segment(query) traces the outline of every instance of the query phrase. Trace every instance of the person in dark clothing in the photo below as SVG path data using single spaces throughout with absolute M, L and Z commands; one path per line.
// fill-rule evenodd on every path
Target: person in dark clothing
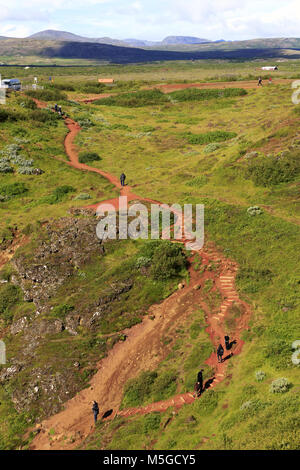
M 56 103 L 54 107 L 55 112 L 58 112 L 58 106 Z
M 259 77 L 258 82 L 258 86 L 262 86 L 262 79 L 263 78 Z
M 200 396 L 202 392 L 202 384 L 201 386 L 200 382 L 196 382 L 194 386 L 194 392 L 193 397 L 195 398 Z
M 225 344 L 226 350 L 230 350 L 231 346 L 229 340 L 230 339 L 228 335 L 227 334 L 224 338 L 225 340 Z
M 123 172 L 120 177 L 121 186 L 125 186 L 125 182 L 126 176 Z
M 197 379 L 197 383 L 201 384 L 200 385 L 200 395 L 201 395 L 203 388 L 203 369 L 202 369 L 198 372 Z
M 99 407 L 97 402 L 95 400 L 93 403 L 92 409 L 94 416 L 94 421 L 96 425 L 98 415 L 99 413 Z
M 224 353 L 224 350 L 221 344 L 220 343 L 217 350 L 217 354 L 218 362 L 222 362 L 221 363 L 223 362 L 223 358 L 222 357 Z

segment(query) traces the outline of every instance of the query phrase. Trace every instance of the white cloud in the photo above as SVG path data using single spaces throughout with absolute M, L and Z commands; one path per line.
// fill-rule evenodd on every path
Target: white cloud
M 136 37 L 147 39 L 161 39 L 167 35 L 190 35 L 213 39 L 242 39 L 271 36 L 299 36 L 300 6 L 299 0 L 227 0 L 215 0 L 211 2 L 204 0 L 194 0 L 190 3 L 186 0 L 32 0 L 15 0 L 10 4 L 5 0 L 0 0 L 0 35 L 20 36 L 22 31 L 26 31 L 30 34 L 43 29 L 51 29 L 51 25 L 57 25 L 57 29 L 68 30 L 75 33 L 94 37 L 108 35 L 115 38 Z

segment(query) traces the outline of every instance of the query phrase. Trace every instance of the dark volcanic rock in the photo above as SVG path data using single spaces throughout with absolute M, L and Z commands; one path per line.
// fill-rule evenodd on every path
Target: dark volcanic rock
M 34 254 L 26 255 L 21 254 L 13 259 L 13 264 L 17 272 L 17 276 L 13 276 L 12 281 L 20 286 L 24 293 L 25 300 L 34 302 L 38 310 L 43 311 L 46 303 L 51 297 L 58 287 L 66 281 L 82 263 L 87 262 L 96 253 L 104 253 L 104 247 L 96 235 L 96 229 L 97 221 L 95 217 L 90 216 L 85 218 L 62 218 L 51 224 L 47 224 L 44 228 L 42 235 L 43 237 L 35 250 Z

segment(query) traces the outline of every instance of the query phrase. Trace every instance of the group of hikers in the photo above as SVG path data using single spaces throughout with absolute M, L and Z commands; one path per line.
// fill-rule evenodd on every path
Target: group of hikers
M 260 77 L 258 78 L 258 82 L 257 86 L 263 86 L 262 81 L 262 77 Z M 272 78 L 270 77 L 268 81 L 269 85 L 270 84 L 274 83 L 272 82 Z
M 203 389 L 203 369 L 201 369 L 198 373 L 197 377 L 197 381 L 194 386 L 194 397 L 199 397 L 207 386 L 207 384 Z M 223 358 L 224 353 L 224 349 L 221 343 L 220 343 L 217 349 L 217 355 L 218 363 L 221 363 L 225 361 Z M 236 340 L 234 340 L 230 342 L 230 338 L 227 334 L 224 338 L 225 346 L 226 350 L 228 351 L 232 348 L 233 344 L 236 344 Z M 234 354 L 231 352 L 229 356 L 230 357 Z M 207 382 L 211 384 L 211 380 Z
M 208 380 L 203 388 L 203 368 L 197 373 L 197 381 L 194 386 L 194 398 L 200 397 L 204 389 L 208 388 L 211 383 L 212 383 L 213 379 Z M 217 353 L 218 363 L 221 363 L 225 361 L 223 358 L 224 353 L 224 349 L 221 343 L 220 343 L 217 349 Z M 93 401 L 92 407 L 92 411 L 94 416 L 94 421 L 96 425 L 99 413 L 99 406 L 97 402 Z M 224 338 L 225 346 L 226 350 L 228 351 L 232 348 L 233 344 L 236 344 L 236 339 L 230 342 L 230 338 L 227 334 Z M 229 358 L 234 354 L 231 351 Z
M 57 104 L 55 104 L 54 107 L 54 111 L 56 112 L 61 116 L 63 116 L 63 114 L 61 106 L 60 106 Z

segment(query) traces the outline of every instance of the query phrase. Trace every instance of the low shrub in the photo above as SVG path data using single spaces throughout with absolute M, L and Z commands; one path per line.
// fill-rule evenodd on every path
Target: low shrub
M 122 404 L 122 408 L 137 406 L 141 405 L 144 401 L 150 394 L 152 385 L 157 377 L 157 373 L 155 372 L 143 371 L 138 378 L 129 380 L 125 386 L 124 391 L 124 396 Z
M 36 99 L 46 101 L 56 101 L 65 100 L 67 99 L 67 95 L 61 91 L 57 89 L 45 89 L 41 90 L 33 90 L 27 91 L 27 95 Z
M 67 194 L 71 192 L 75 192 L 75 189 L 71 186 L 65 185 L 57 187 L 52 194 L 41 199 L 39 203 L 54 204 L 61 202 Z
M 30 117 L 33 121 L 37 121 L 43 123 L 51 123 L 56 124 L 59 118 L 60 117 L 56 114 L 50 111 L 51 110 L 36 109 L 31 112 Z
M 79 158 L 78 159 L 80 163 L 86 163 L 94 161 L 99 161 L 103 159 L 96 153 L 94 152 L 83 152 L 79 154 Z
M 144 433 L 147 434 L 151 434 L 152 431 L 159 429 L 161 421 L 161 417 L 160 413 L 152 413 L 150 414 L 145 416 L 144 421 Z
M 101 105 L 115 106 L 134 107 L 140 107 L 149 105 L 153 105 L 163 103 L 169 101 L 169 97 L 160 91 L 158 90 L 144 90 L 133 93 L 126 93 L 113 96 L 95 101 L 94 100 L 94 104 Z
M 76 121 L 78 122 L 78 123 L 81 128 L 88 128 L 94 126 L 94 123 L 88 118 L 82 118 Z
M 91 196 L 87 193 L 82 193 L 78 195 L 73 199 L 76 200 L 86 200 L 91 199 Z
M 201 144 L 199 145 L 205 144 L 225 141 L 233 138 L 237 136 L 238 135 L 234 132 L 220 131 L 212 131 L 204 133 L 198 134 L 186 133 L 185 136 L 189 143 L 192 144 Z
M 149 258 L 144 256 L 137 258 L 135 265 L 138 269 L 142 267 L 149 266 L 151 262 L 151 258 Z
M 18 113 L 6 110 L 7 109 L 0 109 L 0 122 L 13 121 L 17 121 L 19 118 L 20 120 L 20 115 Z
M 263 381 L 266 377 L 266 373 L 264 371 L 260 370 L 255 372 L 255 377 L 257 381 Z
M 198 176 L 192 179 L 187 181 L 186 184 L 188 186 L 193 187 L 197 187 L 199 188 L 205 185 L 205 183 L 206 185 L 208 180 L 206 176 L 202 175 L 204 176 Z
M 205 147 L 203 151 L 204 151 L 205 154 L 213 153 L 215 151 L 219 148 L 220 148 L 220 145 L 218 143 L 214 143 L 214 142 L 210 144 L 209 144 Z
M 25 98 L 27 97 L 23 98 L 21 98 L 23 99 L 19 102 L 20 106 L 26 109 L 30 109 L 33 110 L 37 109 L 37 105 L 35 101 L 29 98 Z
M 20 291 L 17 287 L 11 284 L 8 284 L 0 287 L 0 315 L 4 320 L 6 325 L 12 322 L 13 316 L 11 309 L 21 298 Z
M 189 88 L 191 89 L 186 89 L 173 92 L 169 94 L 171 98 L 181 102 L 186 101 L 201 101 L 219 98 L 225 98 L 230 97 L 243 96 L 247 95 L 247 91 L 243 89 L 239 88 L 229 88 L 221 90 L 219 89 L 203 89 Z
M 300 162 L 298 152 L 292 152 L 290 153 L 285 153 L 284 156 L 277 157 L 273 156 L 263 157 L 261 156 L 251 160 L 246 169 L 246 177 L 251 179 L 256 186 L 271 186 L 292 181 L 300 174 Z
M 9 164 L 5 162 L 1 161 L 0 162 L 0 173 L 13 173 L 13 167 Z
M 6 185 L 1 185 L 0 188 L 0 193 L 1 195 L 11 197 L 21 195 L 27 192 L 28 190 L 24 183 L 23 183 L 18 182 L 14 183 Z
M 290 383 L 288 379 L 284 378 L 278 378 L 272 382 L 269 389 L 271 393 L 284 393 L 288 391 L 292 384 Z
M 173 243 L 167 242 L 162 242 L 156 249 L 153 256 L 152 261 L 151 270 L 151 274 L 154 279 L 165 280 L 174 277 L 180 273 L 184 269 L 186 265 L 186 259 L 181 246 Z
M 74 306 L 72 305 L 66 304 L 62 304 L 54 307 L 51 312 L 51 316 L 64 320 L 65 318 L 68 314 L 69 313 L 74 310 Z
M 254 216 L 259 215 L 263 213 L 263 210 L 258 206 L 252 206 L 247 209 L 247 212 L 250 216 Z

